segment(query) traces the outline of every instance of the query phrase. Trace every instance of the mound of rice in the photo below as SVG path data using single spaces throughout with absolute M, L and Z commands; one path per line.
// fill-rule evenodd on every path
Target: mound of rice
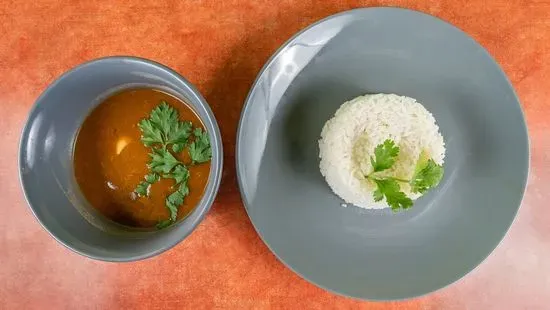
M 377 145 L 382 143 L 387 139 L 392 139 L 401 150 L 393 167 L 381 173 L 404 179 L 410 179 L 414 173 L 415 166 L 422 152 L 438 164 L 443 165 L 445 150 L 443 138 L 432 114 L 413 98 L 391 94 L 376 94 L 361 96 L 345 103 L 337 110 L 333 118 L 327 121 L 323 128 L 319 142 L 320 154 L 320 171 L 333 191 L 346 202 L 366 209 L 379 209 L 389 207 L 384 199 L 376 203 L 373 199 L 373 193 L 376 189 L 376 185 L 365 178 L 373 169 L 369 158 L 374 155 L 374 150 Z M 411 193 L 409 184 L 400 183 L 402 191 L 413 200 L 422 195 Z

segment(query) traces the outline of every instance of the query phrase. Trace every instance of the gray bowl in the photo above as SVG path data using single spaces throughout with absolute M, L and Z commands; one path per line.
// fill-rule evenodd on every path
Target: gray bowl
M 260 236 L 281 261 L 298 274 L 317 285 L 340 294 L 364 299 L 393 300 L 422 295 L 452 283 L 473 269 L 490 254 L 506 233 L 518 210 L 525 188 L 529 162 L 527 130 L 518 99 L 505 74 L 482 47 L 460 30 L 434 17 L 414 11 L 392 8 L 369 8 L 345 12 L 325 19 L 302 31 L 281 47 L 262 69 L 247 98 L 239 126 L 236 158 L 240 188 L 247 212 Z M 343 102 L 367 93 L 394 93 L 418 99 L 435 116 L 444 137 L 447 148 L 444 179 L 437 189 L 418 200 L 410 211 L 394 214 L 388 210 L 365 210 L 353 206 L 341 207 L 342 201 L 332 193 L 319 171 L 318 141 L 322 127 Z
M 109 261 L 129 261 L 142 259 L 156 255 L 174 246 L 190 234 L 203 218 L 212 205 L 220 184 L 222 168 L 222 144 L 218 126 L 211 110 L 202 96 L 188 81 L 174 71 L 160 64 L 144 59 L 132 57 L 108 57 L 85 63 L 67 72 L 48 87 L 35 103 L 22 133 L 19 156 L 20 179 L 28 203 L 35 216 L 45 229 L 58 241 L 73 251 L 91 258 Z M 210 175 L 204 195 L 194 210 L 185 219 L 170 227 L 159 231 L 128 231 L 101 219 L 88 204 L 77 187 L 73 172 L 72 151 L 77 132 L 86 117 L 96 105 L 108 96 L 122 89 L 136 87 L 152 87 L 164 90 L 189 103 L 204 123 L 209 134 L 212 146 L 212 155 Z

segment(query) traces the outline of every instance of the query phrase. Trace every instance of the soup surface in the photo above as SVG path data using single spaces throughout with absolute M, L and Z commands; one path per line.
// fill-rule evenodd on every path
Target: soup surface
M 175 97 L 159 90 L 142 88 L 125 90 L 115 94 L 97 106 L 85 120 L 77 137 L 74 149 L 74 169 L 76 180 L 83 194 L 92 206 L 108 218 L 120 224 L 135 227 L 152 227 L 171 217 L 166 200 L 168 196 L 176 190 L 175 179 L 159 177 L 158 181 L 151 184 L 147 191 L 148 195 L 136 195 L 136 188 L 151 171 L 148 165 L 151 161 L 152 148 L 145 146 L 141 140 L 142 134 L 138 125 L 140 121 L 149 117 L 152 111 L 163 101 L 178 112 L 180 121 L 191 121 L 193 128 L 205 128 L 198 117 L 187 104 Z M 189 178 L 187 182 L 189 192 L 177 211 L 177 219 L 183 218 L 192 211 L 201 198 L 209 176 L 210 161 L 192 165 L 187 148 L 178 153 L 171 151 L 175 158 L 185 164 L 189 171 Z

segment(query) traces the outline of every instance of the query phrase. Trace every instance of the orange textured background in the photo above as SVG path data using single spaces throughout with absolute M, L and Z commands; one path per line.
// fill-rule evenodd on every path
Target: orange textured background
M 0 309 L 123 309 L 273 308 L 316 309 L 323 308 L 412 309 L 548 309 L 550 301 L 550 129 L 550 0 L 446 1 L 388 1 L 216 0 L 163 1 L 159 0 L 119 1 L 0 0 Z M 511 79 L 521 99 L 528 123 L 531 142 L 531 169 L 526 197 L 518 216 L 507 236 L 497 249 L 480 267 L 460 281 L 433 294 L 409 301 L 385 303 L 362 302 L 328 293 L 301 279 L 277 261 L 255 233 L 244 211 L 236 184 L 234 168 L 235 132 L 242 104 L 256 74 L 274 50 L 294 33 L 316 20 L 346 9 L 374 5 L 408 7 L 435 15 L 463 29 L 489 50 Z M 17 158 L 19 136 L 32 104 L 44 88 L 67 69 L 93 58 L 120 54 L 146 57 L 170 66 L 196 84 L 212 106 L 220 125 L 225 146 L 225 167 L 222 186 L 214 207 L 204 221 L 187 240 L 162 255 L 142 262 L 119 264 L 99 262 L 80 257 L 55 242 L 40 226 L 28 210 L 18 181 Z

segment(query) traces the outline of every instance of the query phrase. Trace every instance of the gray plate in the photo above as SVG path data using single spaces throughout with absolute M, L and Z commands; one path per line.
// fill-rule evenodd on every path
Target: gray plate
M 341 294 L 364 299 L 389 300 L 418 296 L 438 289 L 455 281 L 476 267 L 498 244 L 510 226 L 518 209 L 525 188 L 529 162 L 527 130 L 518 99 L 505 74 L 482 47 L 460 30 L 434 17 L 413 11 L 393 8 L 369 8 L 345 12 L 325 19 L 302 31 L 278 50 L 261 71 L 248 96 L 238 129 L 237 163 L 240 186 L 246 209 L 256 229 L 269 248 L 290 268 L 314 284 Z M 340 199 L 332 193 L 320 173 L 317 142 L 323 125 L 343 102 L 366 93 L 394 93 L 418 99 L 436 117 L 446 143 L 447 149 L 444 179 L 438 188 L 417 201 L 411 211 L 394 214 L 388 210 L 364 210 L 353 206 L 342 208 Z

